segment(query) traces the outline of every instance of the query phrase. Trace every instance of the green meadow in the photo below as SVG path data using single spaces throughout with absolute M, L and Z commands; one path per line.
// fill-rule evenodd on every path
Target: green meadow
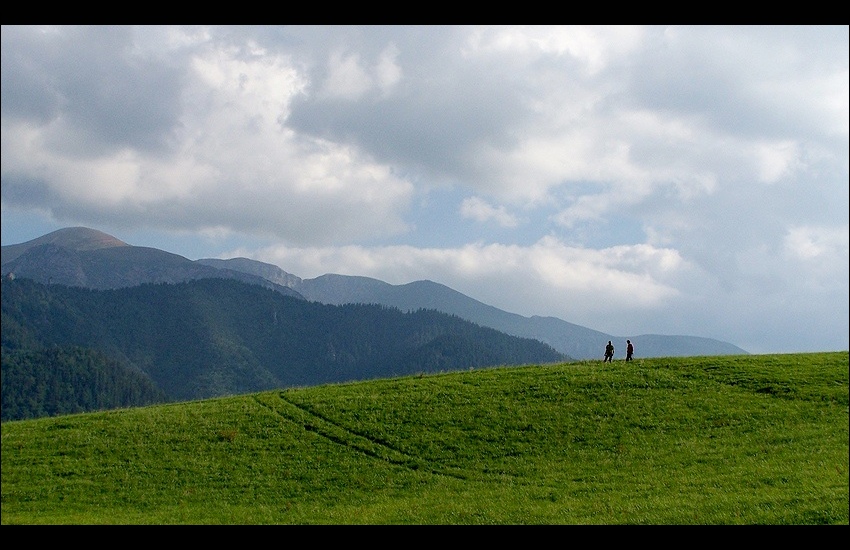
M 2 423 L 2 524 L 349 524 L 477 525 L 482 524 L 627 524 L 631 525 L 846 524 L 850 521 L 848 482 L 848 370 L 848 352 L 639 359 L 631 363 L 591 361 L 502 367 L 273 391 L 188 402 Z

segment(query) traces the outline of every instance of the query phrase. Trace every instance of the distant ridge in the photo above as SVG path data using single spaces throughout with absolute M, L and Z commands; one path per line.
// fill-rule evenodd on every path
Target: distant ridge
M 432 309 L 450 314 L 511 335 L 540 340 L 573 359 L 589 359 L 601 357 L 600 351 L 608 340 L 620 343 L 618 349 L 624 351 L 626 338 L 636 343 L 638 357 L 721 355 L 749 354 L 744 350 L 730 343 L 702 337 L 682 335 L 613 335 L 581 326 L 553 317 L 534 316 L 526 317 L 487 305 L 439 283 L 423 280 L 400 285 L 393 285 L 371 277 L 327 274 L 311 279 L 302 279 L 270 264 L 244 258 L 226 259 L 200 259 L 199 263 L 245 271 L 291 287 L 309 300 L 335 305 L 351 303 L 378 304 L 397 308 L 403 311 L 415 311 L 419 309 Z
M 197 279 L 214 278 L 232 279 L 269 288 L 286 295 L 303 298 L 298 292 L 287 286 L 275 283 L 265 278 L 242 271 L 218 268 L 198 263 L 176 254 L 149 247 L 133 246 L 100 231 L 84 227 L 73 227 L 58 230 L 21 244 L 2 246 L 2 275 L 28 278 L 44 284 L 55 284 L 104 290 L 132 287 L 147 283 L 178 283 Z
M 292 286 L 307 299 L 333 304 L 354 303 L 375 303 L 398 308 L 404 311 L 413 311 L 421 308 L 442 311 L 512 335 L 540 340 L 574 359 L 586 359 L 601 358 L 605 342 L 614 340 L 618 358 L 624 355 L 626 338 L 636 343 L 636 357 L 720 355 L 749 354 L 746 351 L 730 343 L 708 338 L 683 335 L 613 335 L 578 325 L 553 317 L 534 316 L 527 317 L 507 312 L 483 303 L 441 284 L 426 280 L 399 285 L 393 285 L 369 277 L 329 274 L 301 281 Z
M 44 283 L 55 283 L 101 289 L 121 288 L 149 282 L 179 282 L 202 278 L 231 278 L 272 288 L 279 292 L 326 304 L 337 305 L 352 303 L 376 304 L 398 308 L 403 311 L 434 309 L 511 335 L 539 340 L 573 359 L 600 358 L 606 340 L 614 340 L 619 358 L 627 338 L 636 343 L 636 358 L 648 357 L 749 354 L 732 343 L 697 336 L 648 334 L 638 335 L 612 335 L 552 317 L 535 316 L 527 317 L 501 310 L 473 299 L 444 285 L 426 279 L 396 286 L 370 277 L 327 274 L 311 279 L 302 279 L 274 265 L 245 258 L 192 260 L 158 249 L 132 246 L 100 231 L 83 227 L 73 227 L 59 230 L 25 243 L 2 247 L 2 275 L 12 273 Z
M 295 289 L 301 282 L 300 278 L 285 271 L 275 265 L 240 257 L 229 259 L 200 259 L 196 261 L 197 263 L 221 269 L 229 269 L 242 272 L 247 273 L 261 277 L 275 283 Z

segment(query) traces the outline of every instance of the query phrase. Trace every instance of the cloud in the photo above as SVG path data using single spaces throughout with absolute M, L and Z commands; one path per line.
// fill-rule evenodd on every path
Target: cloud
M 114 147 L 123 140 L 118 136 L 102 134 L 111 140 L 108 146 L 91 145 L 86 155 L 69 154 L 65 142 L 77 143 L 78 136 L 65 135 L 64 122 L 36 125 L 26 120 L 4 120 L 3 173 L 40 174 L 58 215 L 118 220 L 134 217 L 147 224 L 199 229 L 227 226 L 231 231 L 273 235 L 295 243 L 326 243 L 345 235 L 352 239 L 403 231 L 407 226 L 400 216 L 409 201 L 412 189 L 410 183 L 393 176 L 388 166 L 375 163 L 354 148 L 319 139 L 298 137 L 281 126 L 293 96 L 303 92 L 304 82 L 284 56 L 248 55 L 232 48 L 212 49 L 203 47 L 184 57 L 181 113 L 160 131 L 174 138 L 174 149 L 154 155 L 144 148 Z M 86 94 L 90 110 L 112 113 L 111 96 L 104 99 L 96 88 Z M 4 203 L 16 198 L 4 192 Z M 94 84 L 111 90 L 111 83 Z M 132 64 L 112 62 L 119 67 Z
M 471 197 L 466 199 L 461 203 L 460 210 L 461 215 L 466 218 L 470 218 L 480 222 L 485 222 L 493 220 L 499 225 L 503 227 L 516 227 L 519 223 L 516 217 L 508 212 L 504 206 L 494 207 L 479 197 Z
M 356 26 L 2 26 L 0 155 L 4 244 L 26 226 L 86 225 L 168 250 L 168 238 L 192 257 L 218 257 L 232 253 L 272 262 L 303 278 L 331 272 L 370 276 L 396 283 L 429 278 L 508 311 L 550 315 L 614 333 L 669 332 L 705 335 L 764 350 L 847 346 L 848 104 L 848 28 L 844 26 Z
M 251 256 L 265 262 L 285 267 L 286 271 L 304 278 L 313 278 L 325 273 L 368 276 L 396 284 L 425 279 L 438 281 L 486 303 L 500 302 L 505 310 L 527 314 L 554 314 L 567 308 L 574 317 L 598 322 L 599 317 L 630 311 L 659 308 L 679 295 L 679 291 L 669 283 L 693 268 L 673 250 L 655 248 L 647 245 L 621 246 L 600 250 L 571 247 L 553 237 L 546 237 L 530 246 L 472 243 L 456 248 L 429 249 L 406 246 L 368 247 L 352 246 L 317 248 L 296 248 L 273 246 L 258 250 L 235 249 L 227 252 L 223 257 Z M 505 288 L 513 289 L 510 297 L 500 296 Z
M 848 226 L 838 228 L 826 227 L 794 227 L 790 228 L 785 238 L 785 249 L 789 256 L 805 261 L 816 261 L 820 262 L 829 261 L 834 258 L 839 261 L 847 259 L 848 255 Z

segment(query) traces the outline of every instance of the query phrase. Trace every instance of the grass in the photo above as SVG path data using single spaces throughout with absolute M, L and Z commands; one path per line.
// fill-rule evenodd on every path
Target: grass
M 608 364 L 597 361 L 498 368 L 293 389 L 183 403 L 2 423 L 2 524 L 665 524 L 849 524 L 848 483 L 848 351 L 827 353 L 646 359 Z

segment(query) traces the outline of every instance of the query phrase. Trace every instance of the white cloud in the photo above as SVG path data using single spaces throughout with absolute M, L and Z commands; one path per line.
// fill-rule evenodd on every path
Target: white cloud
M 281 266 L 286 271 L 303 278 L 312 278 L 327 273 L 368 276 L 396 284 L 425 279 L 435 280 L 487 303 L 497 303 L 506 310 L 528 315 L 541 314 L 564 316 L 565 312 L 589 318 L 618 311 L 660 307 L 680 292 L 669 283 L 678 277 L 681 271 L 691 269 L 675 251 L 646 245 L 613 247 L 609 249 L 595 250 L 568 246 L 553 237 L 547 237 L 528 247 L 509 245 L 473 243 L 454 249 L 434 249 L 405 246 L 363 247 L 294 248 L 274 246 L 254 251 L 241 249 L 229 251 L 227 257 L 244 256 Z
M 797 145 L 793 142 L 787 140 L 777 143 L 756 145 L 756 156 L 759 166 L 759 178 L 762 182 L 771 183 L 788 174 L 794 169 L 799 155 Z
M 486 222 L 492 220 L 502 227 L 515 227 L 519 224 L 517 218 L 513 215 L 507 212 L 504 206 L 494 207 L 479 197 L 469 197 L 463 201 L 460 208 L 460 212 L 463 217 L 472 219 L 479 222 Z
M 371 276 L 397 284 L 427 277 L 510 312 L 554 316 L 614 333 L 669 332 L 705 335 L 764 350 L 848 345 L 848 30 L 846 26 L 296 26 L 111 26 L 3 27 L 0 138 L 4 245 L 25 220 L 45 220 L 46 226 L 87 225 L 123 237 L 125 231 L 171 235 L 183 246 L 196 234 L 194 257 L 221 257 L 227 250 L 274 263 L 303 278 L 330 272 Z
M 347 99 L 355 99 L 359 97 L 372 87 L 371 78 L 361 66 L 360 57 L 356 54 L 345 54 L 341 52 L 335 52 L 329 61 L 328 76 L 322 84 L 320 96 Z
M 611 57 L 618 57 L 638 46 L 644 34 L 640 27 L 628 26 L 607 27 L 603 26 L 554 26 L 536 25 L 517 27 L 479 27 L 470 33 L 467 44 L 469 55 L 483 53 L 499 55 L 505 52 L 516 52 L 534 56 L 546 55 L 569 56 L 581 62 L 586 72 L 590 74 L 597 73 L 606 67 Z
M 848 259 L 848 245 L 850 230 L 847 225 L 842 227 L 800 226 L 789 228 L 784 240 L 785 251 L 788 257 L 802 261 L 810 261 L 846 264 Z
M 385 96 L 390 94 L 403 77 L 403 71 L 396 61 L 400 51 L 395 45 L 389 45 L 382 53 L 375 68 L 377 83 Z

